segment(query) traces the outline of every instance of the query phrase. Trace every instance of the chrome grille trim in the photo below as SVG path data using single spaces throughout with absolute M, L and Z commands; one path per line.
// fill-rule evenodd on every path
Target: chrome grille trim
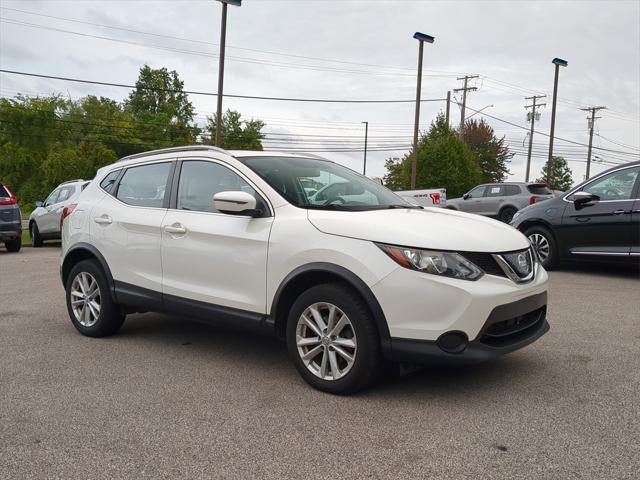
M 531 271 L 526 276 L 522 277 L 518 274 L 504 258 L 502 254 L 492 254 L 493 257 L 504 272 L 506 276 L 516 283 L 527 283 L 534 280 L 537 266 L 536 257 L 531 248 L 521 251 L 522 252 L 526 252 L 531 266 Z M 512 252 L 515 253 L 521 253 L 519 252 Z

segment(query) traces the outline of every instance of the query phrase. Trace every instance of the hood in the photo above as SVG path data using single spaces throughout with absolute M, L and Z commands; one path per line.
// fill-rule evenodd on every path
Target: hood
M 324 233 L 390 244 L 427 249 L 493 253 L 519 250 L 529 247 L 529 241 L 517 230 L 499 221 L 477 215 L 438 208 L 427 208 L 423 209 L 399 209 L 353 212 L 318 210 L 308 210 L 308 219 L 317 229 Z

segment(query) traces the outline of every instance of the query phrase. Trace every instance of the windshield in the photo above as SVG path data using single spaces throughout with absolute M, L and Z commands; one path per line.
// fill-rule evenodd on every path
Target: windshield
M 345 167 L 329 161 L 312 159 L 280 157 L 245 157 L 239 159 L 253 170 L 290 203 L 300 208 L 347 210 L 367 210 L 393 208 L 419 208 L 408 203 L 403 199 L 379 184 Z

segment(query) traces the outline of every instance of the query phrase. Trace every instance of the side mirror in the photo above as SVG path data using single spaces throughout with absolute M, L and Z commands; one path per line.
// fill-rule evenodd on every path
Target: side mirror
M 579 192 L 574 193 L 571 198 L 576 208 L 580 208 L 580 207 L 592 202 L 596 202 L 600 200 L 599 196 L 591 193 L 582 191 L 577 191 Z
M 44 202 L 40 201 L 36 201 L 35 204 L 36 207 L 39 208 L 43 206 L 44 204 Z
M 255 197 L 247 192 L 239 191 L 226 191 L 224 192 L 220 192 L 214 195 L 214 205 L 217 211 L 227 214 L 240 215 L 255 217 L 263 216 L 263 210 L 256 208 L 257 201 Z
M 472 197 L 471 196 L 469 193 L 465 193 L 462 198 L 464 199 L 462 200 L 467 200 Z

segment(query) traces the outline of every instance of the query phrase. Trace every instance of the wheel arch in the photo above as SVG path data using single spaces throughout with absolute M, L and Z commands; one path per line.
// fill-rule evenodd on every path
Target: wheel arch
M 271 303 L 270 316 L 273 322 L 276 335 L 281 338 L 285 337 L 286 325 L 289 309 L 301 293 L 314 286 L 325 283 L 341 283 L 346 284 L 351 288 L 363 299 L 373 318 L 380 338 L 383 353 L 390 353 L 391 348 L 390 333 L 383 311 L 371 290 L 364 281 L 352 272 L 341 266 L 329 263 L 315 262 L 298 267 L 287 275 L 278 288 Z
M 69 275 L 74 265 L 83 260 L 96 260 L 100 265 L 106 277 L 109 287 L 109 291 L 113 301 L 116 301 L 115 295 L 114 282 L 112 274 L 105 259 L 95 246 L 85 243 L 77 243 L 68 250 L 62 263 L 60 273 L 63 286 L 65 286 Z

